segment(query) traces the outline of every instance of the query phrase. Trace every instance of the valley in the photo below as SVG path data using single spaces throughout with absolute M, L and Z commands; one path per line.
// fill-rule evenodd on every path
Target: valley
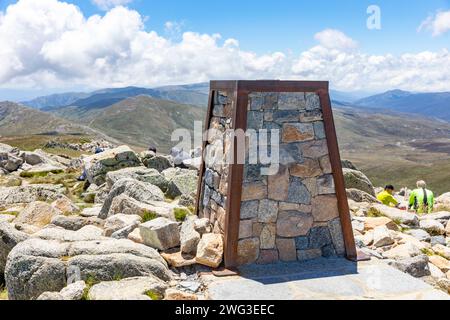
M 169 86 L 151 89 L 131 87 L 116 89 L 105 89 L 87 93 L 69 93 L 37 98 L 26 103 L 30 107 L 13 103 L 0 102 L 0 141 L 27 150 L 42 148 L 45 142 L 53 139 L 64 140 L 84 139 L 88 137 L 105 139 L 118 144 L 127 144 L 139 151 L 144 150 L 150 145 L 157 147 L 158 151 L 168 153 L 172 145 L 170 138 L 172 132 L 177 128 L 187 128 L 192 131 L 194 121 L 204 121 L 207 101 L 208 83 L 178 86 Z M 386 93 L 356 100 L 354 95 L 337 92 L 335 97 L 344 101 L 355 101 L 350 103 L 333 100 L 333 108 L 342 158 L 352 160 L 379 187 L 391 182 L 399 188 L 405 186 L 412 187 L 418 178 L 428 180 L 430 188 L 440 193 L 450 189 L 450 123 L 435 117 L 436 112 L 427 112 L 431 117 L 426 117 L 420 113 L 435 106 L 445 119 L 446 112 L 441 112 L 450 100 L 447 93 L 429 94 L 416 94 L 395 90 Z M 408 104 L 411 112 L 404 113 Z M 65 150 L 53 150 L 55 154 Z M 68 105 L 57 105 L 64 102 Z

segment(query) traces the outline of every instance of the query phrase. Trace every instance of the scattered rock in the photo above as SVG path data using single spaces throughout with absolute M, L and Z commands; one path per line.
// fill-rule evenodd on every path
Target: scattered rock
M 125 279 L 117 281 L 102 282 L 93 286 L 89 291 L 89 299 L 92 300 L 162 300 L 168 285 L 156 277 L 148 276 L 146 277 L 137 277 Z
M 418 247 L 411 243 L 406 243 L 397 246 L 383 253 L 383 257 L 390 259 L 396 259 L 409 258 L 417 256 L 422 254 L 422 253 Z
M 145 243 L 144 242 L 140 233 L 140 229 L 138 228 L 137 228 L 132 231 L 132 232 L 128 234 L 127 238 L 132 241 L 141 244 Z
M 187 218 L 182 224 L 180 233 L 181 251 L 183 253 L 195 255 L 197 250 L 198 245 L 201 237 L 199 233 L 195 229 L 195 220 L 192 218 Z
M 173 199 L 184 194 L 185 195 L 189 195 L 195 197 L 196 195 L 198 184 L 198 179 L 197 172 L 192 170 L 183 169 L 177 168 L 172 168 L 162 172 L 165 177 L 169 180 L 169 185 L 166 194 L 169 197 Z
M 373 204 L 369 209 L 369 213 L 374 216 L 384 216 L 389 218 L 394 222 L 403 224 L 411 226 L 419 226 L 419 217 L 415 214 L 404 211 L 391 207 L 380 204 Z
M 223 256 L 223 241 L 222 236 L 218 234 L 214 234 L 210 233 L 211 234 L 204 234 L 198 245 L 197 249 L 196 262 L 213 268 L 217 268 L 221 264 Z
M 90 225 L 88 225 L 76 231 L 66 230 L 60 227 L 50 225 L 45 228 L 38 231 L 31 236 L 34 238 L 38 238 L 48 240 L 54 240 L 71 242 L 80 241 L 85 241 L 107 239 L 102 236 L 103 229 Z
M 165 177 L 156 169 L 151 169 L 144 167 L 130 167 L 132 168 L 127 168 L 116 171 L 111 171 L 106 174 L 106 185 L 108 189 L 111 189 L 116 182 L 122 179 L 126 178 L 130 178 L 136 180 L 154 185 L 160 188 L 164 193 L 167 189 L 169 183 Z
M 136 154 L 127 146 L 120 146 L 120 147 L 87 157 L 84 160 L 85 165 L 84 166 L 88 181 L 93 184 L 101 185 L 105 182 L 107 172 L 114 171 L 128 167 L 136 167 L 142 165 Z
M 134 230 L 138 229 L 140 223 L 141 222 L 137 221 L 136 222 L 123 228 L 116 231 L 111 235 L 111 238 L 118 239 L 125 239 L 129 238 L 129 234 L 133 232 Z
M 194 225 L 195 231 L 196 231 L 201 235 L 206 234 L 204 233 L 209 233 L 212 231 L 211 228 L 210 220 L 207 218 L 204 218 L 200 219 L 195 219 L 194 221 Z
M 172 205 L 164 202 L 160 202 L 152 201 L 151 204 L 141 202 L 130 197 L 125 194 L 121 194 L 113 199 L 113 200 L 108 213 L 108 217 L 114 216 L 116 214 L 121 213 L 130 215 L 135 213 L 143 218 L 150 214 L 155 217 L 163 217 L 167 218 L 171 220 L 175 220 L 174 209 L 175 207 Z
M 101 206 L 93 206 L 95 207 L 87 208 L 86 208 L 81 211 L 80 216 L 85 217 L 95 217 L 99 216 L 100 210 L 101 212 Z
M 198 300 L 198 298 L 195 294 L 189 293 L 184 292 L 179 290 L 174 289 L 170 288 L 172 289 L 167 289 L 165 293 L 165 300 L 188 301 L 186 300 Z
M 432 236 L 430 240 L 431 247 L 432 246 L 433 246 L 437 244 L 446 245 L 446 238 L 443 236 Z
M 373 245 L 376 247 L 380 247 L 390 245 L 394 243 L 394 241 L 390 235 L 389 230 L 385 225 L 382 225 L 375 228 L 374 227 L 373 238 Z
M 414 257 L 398 259 L 398 260 L 391 262 L 388 264 L 394 267 L 417 278 L 426 276 L 430 275 L 430 271 L 428 265 L 428 257 L 422 254 Z
M 442 224 L 435 220 L 421 220 L 419 225 L 421 229 L 423 229 L 432 235 L 441 235 L 445 233 L 445 229 L 443 225 Z
M 438 280 L 437 285 L 448 293 L 450 294 L 450 280 L 445 278 L 442 278 Z
M 376 228 L 377 227 L 381 226 L 385 226 L 387 229 L 397 231 L 399 230 L 399 228 L 396 223 L 395 223 L 390 219 L 386 217 L 376 217 L 374 218 L 370 217 L 366 217 L 368 218 L 364 218 L 364 230 L 371 230 Z
M 169 168 L 172 168 L 174 165 L 172 158 L 170 156 L 162 155 L 156 155 L 155 153 L 146 151 L 148 152 L 145 152 L 141 153 L 141 159 L 143 164 L 148 168 L 155 169 L 159 172 L 161 172 Z
M 432 263 L 428 263 L 428 269 L 429 267 L 431 277 L 435 279 L 445 278 L 446 277 L 445 273 L 444 273 L 437 267 L 433 264 Z
M 24 210 L 20 212 L 15 220 L 15 223 L 20 224 L 25 224 L 32 225 L 38 227 L 44 227 L 51 223 L 52 219 L 56 216 L 61 214 L 61 211 L 60 211 L 46 202 L 37 201 L 29 204 Z
M 406 231 L 406 234 L 410 235 L 417 239 L 417 240 L 426 242 L 430 242 L 431 238 L 430 234 L 424 230 L 420 229 L 411 229 Z
M 349 160 L 343 160 L 345 159 L 341 160 L 341 163 L 343 170 L 344 168 L 349 169 L 356 170 L 358 171 L 357 167 Z
M 450 272 L 450 261 L 440 256 L 436 255 L 433 255 L 429 257 L 430 263 L 431 263 L 441 270 L 442 272 L 447 273 L 449 270 Z
M 441 195 L 435 199 L 435 208 L 440 210 L 444 209 L 445 210 L 450 210 L 450 192 L 448 192 Z
M 180 245 L 180 235 L 178 227 L 178 223 L 165 218 L 158 218 L 140 225 L 140 233 L 145 245 L 157 249 L 161 250 L 165 250 L 176 247 Z
M 60 301 L 64 300 L 64 297 L 58 292 L 43 292 L 37 299 L 37 300 L 50 301 Z
M 62 214 L 69 215 L 77 213 L 80 211 L 80 208 L 73 203 L 70 199 L 65 196 L 61 196 L 61 197 L 54 201 L 51 205 L 55 208 L 59 210 Z
M 370 180 L 361 172 L 356 170 L 344 168 L 343 171 L 345 182 L 346 188 L 349 189 L 356 189 L 361 190 L 365 192 L 374 197 L 375 197 L 375 193 L 374 188 Z
M 195 256 L 184 254 L 180 251 L 172 253 L 161 253 L 161 255 L 166 261 L 169 265 L 173 267 L 178 268 L 184 267 L 196 264 Z
M 440 255 L 448 260 L 450 260 L 450 248 L 439 244 L 432 246 L 432 250 L 439 255 Z
M 6 222 L 1 222 L 0 225 L 0 274 L 4 273 L 4 271 L 8 255 L 13 248 L 19 243 L 28 239 L 30 237 L 25 233 L 17 230 L 10 224 Z
M 364 191 L 358 189 L 352 188 L 348 189 L 346 189 L 347 197 L 352 200 L 358 202 L 378 203 L 380 203 L 375 197 L 371 195 Z
M 88 225 L 95 225 L 100 226 L 104 223 L 99 219 L 94 217 L 95 218 L 86 218 L 79 216 L 69 216 L 59 215 L 52 218 L 51 223 L 53 225 L 63 228 L 67 230 L 76 231 Z
M 63 300 L 80 300 L 82 299 L 84 294 L 87 287 L 86 283 L 83 281 L 77 281 L 77 282 L 70 284 L 59 292 L 63 298 Z
M 164 201 L 164 195 L 161 190 L 157 187 L 153 185 L 132 179 L 121 179 L 115 183 L 113 187 L 109 193 L 106 199 L 100 212 L 99 217 L 103 219 L 107 218 L 110 208 L 115 197 L 124 194 L 138 201 L 149 204 L 153 201 Z
M 45 184 L 41 185 L 31 185 L 15 187 L 0 187 L 0 206 L 6 206 L 25 203 L 29 203 L 42 200 L 55 200 L 59 198 L 61 194 L 65 193 L 65 188 L 61 185 L 50 185 Z
M 85 281 L 89 278 L 99 281 L 109 281 L 119 276 L 123 278 L 149 276 L 155 276 L 162 280 L 167 281 L 172 278 L 164 260 L 154 249 L 126 240 L 117 240 L 108 238 L 103 240 L 65 242 L 52 240 L 30 239 L 22 242 L 15 246 L 9 255 L 5 271 L 6 287 L 7 285 L 10 300 L 23 300 L 36 299 L 45 291 L 58 292 L 66 286 L 66 279 L 76 276 Z
M 141 222 L 142 218 L 138 215 L 117 214 L 106 219 L 104 226 L 104 235 L 109 237 L 110 236 L 115 232 L 119 230 Z

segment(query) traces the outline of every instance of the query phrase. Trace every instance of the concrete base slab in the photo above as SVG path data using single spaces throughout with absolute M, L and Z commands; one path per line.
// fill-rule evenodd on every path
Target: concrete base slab
M 380 261 L 367 261 L 355 263 L 344 259 L 318 259 L 305 262 L 283 263 L 271 265 L 252 265 L 239 268 L 240 275 L 224 278 L 218 278 L 211 275 L 205 276 L 203 280 L 207 283 L 208 288 L 207 297 L 213 300 L 348 300 L 377 299 L 382 300 L 386 299 L 411 300 L 450 300 L 450 295 L 436 289 L 422 281 L 391 267 Z

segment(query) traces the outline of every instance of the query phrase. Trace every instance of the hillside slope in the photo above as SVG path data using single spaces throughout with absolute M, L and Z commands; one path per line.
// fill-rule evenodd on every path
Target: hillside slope
M 138 97 L 129 98 L 111 106 L 104 108 L 95 108 L 67 107 L 55 111 L 55 114 L 70 120 L 84 124 L 92 128 L 99 130 L 112 137 L 130 145 L 140 147 L 148 147 L 148 145 L 155 145 L 159 150 L 167 152 L 173 144 L 170 140 L 172 132 L 176 129 L 181 128 L 193 129 L 194 121 L 203 121 L 205 116 L 205 109 L 194 106 L 182 104 L 170 101 L 156 99 L 146 96 L 136 96 Z
M 21 135 L 43 134 L 46 133 L 86 133 L 87 129 L 71 122 L 60 118 L 54 115 L 23 106 L 19 104 L 11 102 L 0 102 L 0 135 L 6 136 Z
M 397 186 L 408 186 L 412 188 L 418 179 L 423 179 L 429 182 L 431 188 L 439 193 L 450 189 L 450 123 L 429 119 L 417 115 L 393 113 L 394 112 L 381 113 L 370 109 L 366 110 L 349 107 L 334 107 L 334 113 L 339 143 L 342 157 L 353 161 L 359 168 L 363 170 L 376 185 L 381 186 L 391 183 Z

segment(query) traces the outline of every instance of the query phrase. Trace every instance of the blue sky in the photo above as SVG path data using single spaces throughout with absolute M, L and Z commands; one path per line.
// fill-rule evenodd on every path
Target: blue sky
M 167 21 L 173 21 L 182 24 L 182 30 L 191 30 L 202 33 L 219 33 L 225 38 L 235 38 L 240 41 L 242 49 L 261 53 L 290 50 L 297 52 L 311 47 L 314 43 L 313 34 L 327 28 L 339 29 L 357 41 L 366 52 L 374 54 L 414 52 L 425 50 L 436 50 L 449 47 L 450 33 L 439 37 L 431 37 L 429 33 L 416 31 L 423 20 L 438 10 L 450 10 L 450 0 L 393 0 L 347 0 L 343 1 L 333 0 L 302 1 L 284 0 L 230 0 L 224 1 L 198 0 L 136 0 L 126 5 L 147 17 L 146 28 L 164 34 L 165 30 L 164 26 Z M 381 8 L 382 30 L 368 30 L 365 25 L 368 15 L 366 11 L 369 5 L 377 5 Z M 89 0 L 71 0 L 66 2 L 76 4 L 87 16 L 105 13 Z M 0 10 L 6 9 L 7 5 L 17 1 L 12 0 L 0 1 Z
M 244 70 L 233 72 L 198 70 L 183 70 L 190 65 L 194 68 L 195 60 L 165 71 L 155 67 L 154 63 L 168 57 L 154 57 L 155 48 L 151 46 L 134 61 L 122 59 L 126 50 L 122 50 L 112 57 L 100 52 L 91 55 L 93 48 L 80 48 L 80 56 L 72 56 L 60 51 L 67 47 L 67 30 L 59 29 L 61 48 L 49 52 L 48 47 L 56 46 L 54 38 L 48 39 L 46 35 L 36 34 L 32 39 L 43 38 L 33 49 L 38 56 L 47 53 L 36 65 L 28 66 L 29 62 L 20 60 L 20 72 L 16 72 L 17 64 L 4 71 L 4 78 L 0 67 L 0 90 L 31 90 L 35 88 L 58 91 L 73 88 L 96 88 L 104 86 L 137 85 L 151 85 L 204 81 L 210 78 L 239 77 L 320 77 L 340 80 L 347 77 L 347 85 L 342 81 L 334 81 L 337 88 L 348 91 L 357 90 L 380 90 L 387 89 L 376 79 L 369 80 L 369 89 L 354 85 L 364 79 L 356 80 L 357 68 L 349 64 L 349 60 L 355 59 L 363 69 L 364 61 L 372 63 L 381 56 L 390 61 L 376 62 L 372 64 L 394 80 L 390 85 L 405 89 L 420 90 L 430 83 L 431 76 L 420 83 L 412 83 L 414 77 L 423 74 L 423 70 L 439 71 L 438 65 L 450 61 L 448 52 L 450 40 L 450 15 L 440 20 L 441 33 L 433 35 L 431 27 L 418 31 L 419 26 L 429 17 L 436 20 L 438 12 L 450 12 L 450 0 L 409 1 L 405 0 L 381 0 L 377 1 L 355 0 L 336 1 L 328 0 L 307 1 L 271 0 L 184 1 L 166 0 L 66 0 L 65 3 L 77 5 L 84 19 L 97 15 L 103 18 L 114 10 L 112 5 L 102 7 L 99 3 L 124 3 L 128 12 L 120 12 L 131 21 L 136 18 L 128 13 L 136 11 L 143 26 L 127 39 L 121 39 L 113 46 L 113 50 L 127 41 L 129 45 L 140 39 L 139 32 L 156 33 L 160 40 L 172 42 L 167 47 L 167 54 L 180 55 L 180 60 L 190 58 L 178 48 L 188 41 L 182 39 L 183 32 L 193 32 L 200 36 L 188 43 L 198 45 L 198 51 L 205 55 L 207 48 L 200 45 L 206 39 L 198 40 L 202 34 L 213 38 L 215 33 L 222 35 L 211 48 L 215 50 L 216 46 L 223 52 L 226 39 L 237 39 L 239 52 L 233 57 L 224 53 L 223 64 L 232 62 L 239 66 L 245 65 Z M 133 80 L 129 77 L 99 77 L 82 80 L 81 67 L 87 67 L 89 63 L 101 63 L 101 69 L 117 73 L 119 66 L 134 67 L 140 65 L 149 72 L 167 72 L 163 76 L 149 80 Z M 328 37 L 343 36 L 357 43 L 358 54 L 343 48 L 329 45 L 318 39 L 317 35 L 325 30 L 336 31 Z M 381 10 L 381 30 L 370 30 L 365 26 L 368 15 L 366 11 L 369 5 L 377 5 Z M 86 27 L 68 8 L 55 5 L 56 0 L 37 0 L 51 12 L 63 11 L 80 26 L 78 32 Z M 408 68 L 416 64 L 401 56 L 405 54 L 412 55 L 419 62 L 426 60 L 435 63 L 411 71 L 409 76 L 404 76 Z M 9 15 L 11 19 L 23 24 L 28 33 L 41 33 L 20 16 L 20 11 Z M 323 65 L 326 61 L 330 73 L 307 72 L 310 65 Z M 0 0 L 0 10 L 8 17 L 7 7 L 16 5 L 18 1 Z M 340 50 L 343 54 L 335 53 L 332 58 L 323 50 L 311 50 L 319 44 L 323 48 Z M 68 60 L 80 61 L 86 64 L 66 71 Z M 446 68 L 437 75 L 432 75 L 442 81 L 450 78 L 449 72 Z M 395 75 L 391 72 L 389 64 L 406 64 Z M 17 52 L 15 57 L 28 56 L 24 48 L 17 49 L 15 44 L 11 44 Z M 445 85 L 433 82 L 427 89 L 443 90 Z M 30 0 L 20 0 L 22 11 L 31 6 Z M 4 35 L 15 37 L 13 29 L 5 27 Z M 170 33 L 165 26 L 169 20 L 175 26 Z M 48 28 L 55 24 L 51 13 L 48 17 Z M 212 60 L 211 70 L 216 68 L 220 60 Z M 48 78 L 48 82 L 38 81 L 39 76 Z M 417 55 L 424 51 L 432 53 L 428 56 Z M 153 45 L 159 41 L 153 37 L 150 41 Z M 280 51 L 284 58 L 273 55 Z M 0 39 L 2 35 L 2 23 L 0 19 Z M 112 30 L 111 39 L 118 38 Z M 174 65 L 173 61 L 169 59 L 166 65 Z M 243 61 L 237 60 L 242 58 L 242 53 L 247 56 Z M 141 59 L 147 59 L 144 65 Z M 110 44 L 110 39 L 104 43 Z

